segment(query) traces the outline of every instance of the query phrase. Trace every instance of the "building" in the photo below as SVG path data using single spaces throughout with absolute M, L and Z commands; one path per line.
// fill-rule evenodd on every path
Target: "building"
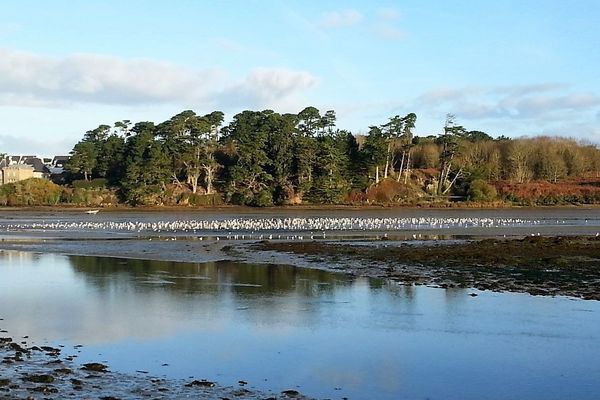
M 35 156 L 7 156 L 0 160 L 0 184 L 4 184 L 11 183 L 31 178 L 52 179 L 56 176 L 62 176 L 64 171 L 64 167 L 69 158 L 68 156 L 57 156 L 52 159 L 48 158 L 42 158 Z
M 0 180 L 1 184 L 11 183 L 35 177 L 34 176 L 34 169 L 31 165 L 23 164 L 9 164 L 5 163 L 5 159 L 0 162 L 0 172 L 1 178 Z

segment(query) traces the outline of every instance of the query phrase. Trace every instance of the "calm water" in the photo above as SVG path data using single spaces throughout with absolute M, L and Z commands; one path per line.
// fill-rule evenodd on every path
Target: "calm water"
M 176 378 L 204 378 L 235 386 L 240 378 L 253 387 L 278 391 L 296 387 L 307 395 L 333 398 L 428 399 L 598 399 L 600 394 L 600 302 L 524 295 L 480 292 L 478 297 L 470 297 L 471 290 L 448 290 L 390 285 L 378 280 L 354 279 L 341 275 L 286 266 L 225 263 L 192 264 L 0 252 L 0 319 L 14 337 L 29 335 L 32 341 L 66 345 L 64 355 L 79 354 L 79 361 L 107 361 L 113 370 L 132 372 L 138 370 Z M 81 354 L 71 347 L 83 343 Z

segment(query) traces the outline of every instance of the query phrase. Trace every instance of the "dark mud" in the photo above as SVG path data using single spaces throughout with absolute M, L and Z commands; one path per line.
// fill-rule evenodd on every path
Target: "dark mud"
M 14 339 L 10 337 L 0 337 L 0 400 L 27 399 L 96 399 L 107 400 L 132 399 L 308 399 L 294 390 L 285 391 L 280 393 L 265 393 L 246 388 L 247 382 L 240 381 L 240 387 L 223 387 L 214 382 L 201 379 L 190 379 L 186 381 L 160 378 L 146 375 L 142 372 L 138 375 L 111 372 L 109 366 L 101 363 L 89 363 L 80 365 L 75 361 L 77 348 L 67 349 L 63 347 L 37 346 L 28 345 L 26 341 Z M 4 329 L 2 335 L 8 335 Z
M 521 239 L 488 239 L 458 243 L 446 243 L 438 241 L 422 242 L 417 245 L 406 242 L 374 242 L 370 245 L 360 245 L 349 242 L 285 242 L 263 241 L 249 246 L 252 251 L 293 254 L 300 257 L 306 263 L 312 263 L 357 275 L 391 279 L 403 284 L 415 284 L 436 286 L 444 288 L 452 287 L 475 288 L 483 290 L 521 292 L 537 295 L 563 295 L 587 299 L 600 300 L 600 238 L 583 236 L 557 237 L 532 236 Z

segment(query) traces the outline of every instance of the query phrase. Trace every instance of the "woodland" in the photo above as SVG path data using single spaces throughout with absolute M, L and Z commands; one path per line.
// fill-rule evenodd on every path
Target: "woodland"
M 269 110 L 240 112 L 226 125 L 224 112 L 216 111 L 202 115 L 188 109 L 161 123 L 124 120 L 87 131 L 71 151 L 71 158 L 59 186 L 48 183 L 11 184 L 0 188 L 0 205 L 64 203 L 108 205 L 212 205 L 229 204 L 264 207 L 278 205 L 317 204 L 370 204 L 399 205 L 499 203 L 538 205 L 600 202 L 600 151 L 596 145 L 559 137 L 510 138 L 505 136 L 493 137 L 482 131 L 465 129 L 450 113 L 442 123 L 439 134 L 419 136 L 413 134 L 417 121 L 417 114 L 396 115 L 381 124 L 370 126 L 366 134 L 359 135 L 337 127 L 335 110 L 322 113 L 315 107 L 307 107 L 297 114 L 282 114 Z M 23 199 L 23 194 L 36 185 L 41 196 Z

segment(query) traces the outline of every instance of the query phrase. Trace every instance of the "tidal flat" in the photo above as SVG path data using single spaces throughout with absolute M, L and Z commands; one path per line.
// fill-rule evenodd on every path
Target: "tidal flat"
M 7 331 L 0 349 L 6 362 L 0 376 L 0 396 L 7 398 L 147 398 L 380 398 L 384 399 L 411 398 L 594 398 L 600 389 L 596 378 L 600 372 L 598 344 L 600 241 L 595 233 L 600 227 L 597 209 L 523 212 L 511 210 L 430 212 L 437 222 L 447 217 L 445 226 L 417 226 L 368 232 L 360 231 L 171 231 L 75 230 L 47 229 L 48 224 L 71 222 L 84 225 L 87 217 L 76 214 L 1 214 L 0 227 L 21 226 L 0 231 L 2 281 L 0 285 L 0 328 Z M 218 221 L 241 216 L 216 214 L 101 213 L 93 218 L 100 223 L 180 221 L 212 218 Z M 419 217 L 403 210 L 368 211 L 359 217 L 400 221 Z M 108 366 L 109 374 L 88 373 L 80 368 L 93 362 Z M 33 382 L 27 376 L 53 375 L 53 383 Z M 37 346 L 62 350 L 57 352 L 31 350 Z M 265 215 L 255 214 L 242 216 L 259 220 Z M 323 217 L 320 211 L 305 218 Z

